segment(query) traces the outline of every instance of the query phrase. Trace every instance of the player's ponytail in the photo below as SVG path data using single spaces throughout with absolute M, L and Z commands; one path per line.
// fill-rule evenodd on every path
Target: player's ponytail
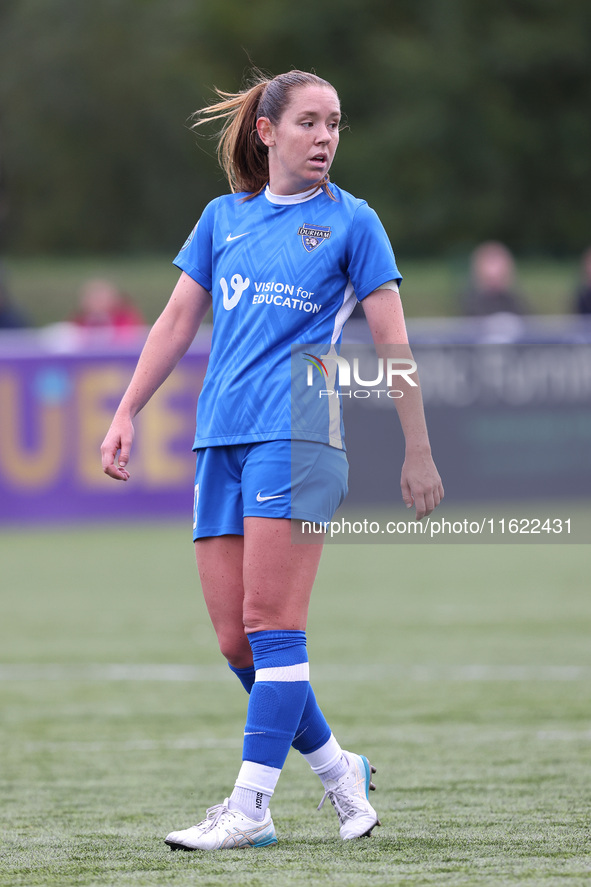
M 246 192 L 252 197 L 260 193 L 269 181 L 268 150 L 259 137 L 256 127 L 258 117 L 266 117 L 274 124 L 278 123 L 289 102 L 291 90 L 309 85 L 324 86 L 333 89 L 332 85 L 316 75 L 296 70 L 269 79 L 257 71 L 251 86 L 237 93 L 227 93 L 216 88 L 215 92 L 221 100 L 196 112 L 193 116 L 193 129 L 210 120 L 224 120 L 218 143 L 218 160 L 233 192 Z M 327 175 L 322 183 L 329 194 L 326 184 L 329 180 Z

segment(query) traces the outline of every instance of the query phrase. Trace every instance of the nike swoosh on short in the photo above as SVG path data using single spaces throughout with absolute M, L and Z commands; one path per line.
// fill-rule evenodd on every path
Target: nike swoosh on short
M 256 498 L 257 502 L 262 502 L 273 499 L 279 498 L 283 498 L 284 494 L 275 495 L 269 496 L 261 496 L 261 495 L 260 491 L 259 491 Z
M 251 232 L 245 232 L 245 233 L 233 236 L 229 233 L 226 239 L 226 242 L 230 242 L 240 238 L 248 235 Z

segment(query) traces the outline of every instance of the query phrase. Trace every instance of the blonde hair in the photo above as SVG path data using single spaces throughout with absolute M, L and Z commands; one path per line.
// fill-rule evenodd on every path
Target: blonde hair
M 310 85 L 328 87 L 336 93 L 332 84 L 314 74 L 295 70 L 270 78 L 256 71 L 251 85 L 236 93 L 229 93 L 215 88 L 215 92 L 221 100 L 197 111 L 192 116 L 194 129 L 209 121 L 220 120 L 224 121 L 218 140 L 217 154 L 219 163 L 228 181 L 232 192 L 247 192 L 251 198 L 262 192 L 269 180 L 268 150 L 259 137 L 256 127 L 257 120 L 261 117 L 267 117 L 274 125 L 279 122 L 290 101 L 292 90 Z M 329 177 L 327 173 L 318 184 L 332 198 L 328 185 Z

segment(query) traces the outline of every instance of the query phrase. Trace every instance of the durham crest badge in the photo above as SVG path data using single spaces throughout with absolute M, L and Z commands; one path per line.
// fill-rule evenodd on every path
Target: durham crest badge
M 301 236 L 303 245 L 307 252 L 311 252 L 319 247 L 326 240 L 330 238 L 331 234 L 331 227 L 315 226 L 305 224 L 298 229 L 298 235 Z

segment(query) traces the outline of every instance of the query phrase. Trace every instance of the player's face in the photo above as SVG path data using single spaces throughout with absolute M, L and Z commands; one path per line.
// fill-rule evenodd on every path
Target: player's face
M 257 124 L 259 134 L 269 150 L 269 187 L 274 194 L 293 194 L 311 187 L 323 178 L 330 169 L 339 141 L 340 105 L 336 92 L 330 87 L 310 85 L 294 89 L 291 94 L 291 99 L 278 124 L 273 124 L 266 118 L 260 118 Z

